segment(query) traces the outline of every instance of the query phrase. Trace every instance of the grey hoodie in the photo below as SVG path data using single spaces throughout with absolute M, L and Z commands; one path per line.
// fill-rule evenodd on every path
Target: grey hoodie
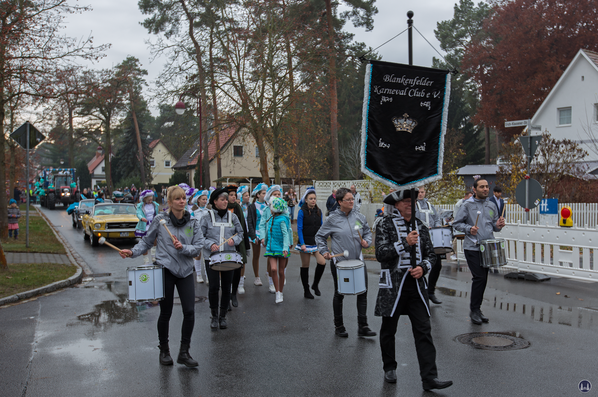
M 338 208 L 328 216 L 320 228 L 315 237 L 318 250 L 322 255 L 329 251 L 332 255 L 342 253 L 346 250 L 349 252 L 348 258 L 341 256 L 334 258 L 337 262 L 349 260 L 361 259 L 361 245 L 358 232 L 354 228 L 358 220 L 362 226 L 360 232 L 363 239 L 371 246 L 372 240 L 372 234 L 366 220 L 365 216 L 354 209 L 347 215 Z M 331 236 L 331 250 L 328 249 L 327 240 Z
M 157 241 L 156 258 L 156 263 L 166 268 L 175 276 L 179 278 L 184 278 L 192 274 L 194 269 L 193 258 L 199 256 L 205 240 L 201 232 L 199 221 L 193 218 L 183 227 L 174 227 L 171 221 L 168 213 L 159 213 L 152 222 L 146 234 L 139 243 L 132 248 L 133 257 L 139 256 L 146 252 L 152 247 L 155 240 Z M 168 233 L 160 223 L 162 219 L 166 220 L 166 225 L 172 234 L 180 241 L 183 247 L 180 251 L 176 249 Z
M 220 226 L 213 226 L 210 212 L 214 214 L 214 218 L 217 223 L 227 223 L 230 217 L 232 223 L 232 227 L 225 226 L 223 237 L 224 241 L 232 237 L 232 239 L 236 246 L 231 246 L 226 243 L 222 244 L 222 252 L 237 252 L 236 248 L 243 240 L 244 235 L 242 226 L 238 218 L 234 213 L 227 211 L 224 217 L 219 216 L 216 210 L 212 209 L 201 217 L 201 230 L 205 238 L 203 249 L 204 259 L 209 259 L 211 254 L 211 246 L 215 244 L 219 245 L 223 243 L 220 233 Z M 236 234 L 233 238 L 232 236 Z
M 454 228 L 465 233 L 464 246 L 465 250 L 479 251 L 479 243 L 484 240 L 490 239 L 494 239 L 493 232 L 502 230 L 495 225 L 499 217 L 497 207 L 488 200 L 475 199 L 472 201 L 466 201 L 459 209 L 455 217 L 453 224 Z M 479 230 L 475 236 L 471 235 L 470 230 L 476 223 L 476 219 L 479 211 L 481 212 L 477 223 Z

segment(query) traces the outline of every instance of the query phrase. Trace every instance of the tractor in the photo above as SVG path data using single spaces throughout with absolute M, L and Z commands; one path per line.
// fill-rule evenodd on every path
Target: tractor
M 43 192 L 40 198 L 41 205 L 50 209 L 54 209 L 57 203 L 61 203 L 65 208 L 72 204 L 72 203 L 80 201 L 80 193 L 78 190 L 75 180 L 75 169 L 49 169 L 42 171 L 41 177 L 43 181 Z

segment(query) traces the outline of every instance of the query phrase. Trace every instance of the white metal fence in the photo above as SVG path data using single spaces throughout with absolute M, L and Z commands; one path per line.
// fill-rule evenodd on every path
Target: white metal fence
M 583 228 L 564 228 L 557 226 L 549 226 L 518 224 L 507 224 L 500 233 L 495 233 L 495 238 L 504 238 L 506 242 L 506 253 L 508 264 L 500 269 L 504 270 L 528 272 L 588 281 L 598 281 L 598 267 L 595 260 L 595 246 L 598 241 L 598 230 Z M 458 253 L 459 259 L 464 259 L 462 248 L 462 239 L 458 244 Z
M 572 208 L 573 217 L 572 219 L 575 227 L 595 229 L 598 224 L 598 203 L 559 203 L 559 211 L 563 206 L 568 206 Z M 526 223 L 526 213 L 523 208 L 516 204 L 506 204 L 506 223 Z M 538 206 L 536 208 L 530 211 L 530 225 L 537 225 L 542 224 Z M 436 207 L 448 210 L 454 210 L 454 205 L 439 205 Z

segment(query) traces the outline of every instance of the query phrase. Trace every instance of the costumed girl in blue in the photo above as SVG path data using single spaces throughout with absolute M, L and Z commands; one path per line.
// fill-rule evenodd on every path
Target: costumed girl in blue
M 308 299 L 315 299 L 309 289 L 309 271 L 310 259 L 313 254 L 316 258 L 317 266 L 315 272 L 312 288 L 317 296 L 321 295 L 319 288 L 319 283 L 325 269 L 325 259 L 318 251 L 315 236 L 323 222 L 322 211 L 317 207 L 315 189 L 311 186 L 305 192 L 299 204 L 300 208 L 297 215 L 297 227 L 298 241 L 295 249 L 300 252 L 301 262 L 301 279 L 304 290 L 304 297 Z
M 263 183 L 259 183 L 253 190 L 250 195 L 253 199 L 253 203 L 248 206 L 247 211 L 247 218 L 248 233 L 251 244 L 251 251 L 253 252 L 252 261 L 252 265 L 255 278 L 254 285 L 259 286 L 263 285 L 259 275 L 259 265 L 261 246 L 259 234 L 259 226 L 262 214 L 264 210 L 267 206 L 264 200 L 268 186 Z
M 286 201 L 278 197 L 273 197 L 270 201 L 269 207 L 271 215 L 266 223 L 264 234 L 264 239 L 266 250 L 265 255 L 268 259 L 268 266 L 270 270 L 270 275 L 272 276 L 276 294 L 275 303 L 281 303 L 283 300 L 283 290 L 285 278 L 285 272 L 290 254 L 289 250 L 292 243 L 292 232 L 290 224 L 290 218 L 288 214 L 288 209 Z
M 262 241 L 262 245 L 266 247 L 264 240 L 266 233 L 266 225 L 272 216 L 270 207 L 271 201 L 274 197 L 282 198 L 282 190 L 280 185 L 273 185 L 266 191 L 265 201 L 268 205 L 263 212 L 260 220 L 259 227 L 259 235 Z M 275 285 L 273 284 L 272 275 L 270 271 L 269 261 L 267 266 L 269 278 L 269 291 L 274 294 L 276 291 Z M 292 237 L 292 230 L 289 222 L 289 232 Z M 280 260 L 282 261 L 288 261 L 288 259 L 286 258 Z M 286 262 L 284 262 L 284 267 L 286 270 Z M 288 246 L 289 250 L 292 247 Z M 288 207 L 286 211 L 288 213 Z

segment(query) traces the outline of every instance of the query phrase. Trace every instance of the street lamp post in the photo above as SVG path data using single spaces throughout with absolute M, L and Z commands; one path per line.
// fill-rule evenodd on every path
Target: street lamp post
M 203 163 L 202 159 L 203 153 L 202 137 L 203 133 L 202 128 L 202 118 L 201 99 L 201 95 L 196 95 L 197 101 L 197 110 L 199 118 L 199 151 L 198 160 L 200 179 L 200 184 L 199 188 L 202 188 L 204 183 L 204 179 L 202 163 Z M 175 105 L 175 112 L 179 115 L 184 114 L 186 108 L 184 103 L 182 100 L 183 95 L 182 94 L 178 101 Z

